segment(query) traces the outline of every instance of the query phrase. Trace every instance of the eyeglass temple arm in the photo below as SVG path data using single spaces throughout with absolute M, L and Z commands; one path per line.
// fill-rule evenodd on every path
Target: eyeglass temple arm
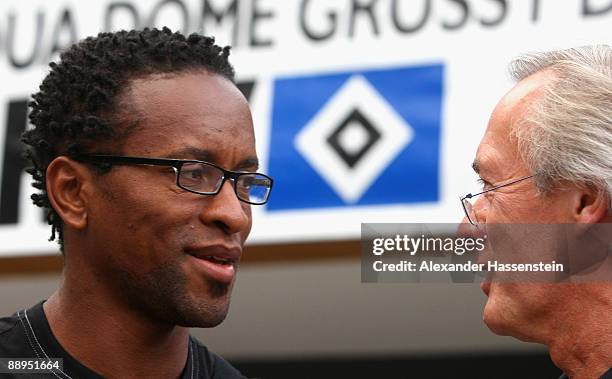
M 90 162 L 107 163 L 113 165 L 136 164 L 159 166 L 169 166 L 178 167 L 184 163 L 184 161 L 176 159 L 156 158 L 133 157 L 104 155 L 85 155 L 76 157 L 80 161 Z
M 521 181 L 534 177 L 535 176 L 534 174 L 526 177 L 520 178 L 507 183 L 504 183 L 493 187 L 478 193 L 474 194 L 469 193 L 462 198 L 462 200 L 467 199 L 471 199 L 471 198 L 500 188 L 503 187 L 520 182 Z

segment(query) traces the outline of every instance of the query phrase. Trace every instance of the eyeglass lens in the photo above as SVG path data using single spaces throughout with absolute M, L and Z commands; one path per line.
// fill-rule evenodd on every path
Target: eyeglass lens
M 203 163 L 194 163 L 185 163 L 181 168 L 179 178 L 179 183 L 182 187 L 196 192 L 213 194 L 217 193 L 222 183 L 224 174 L 222 170 L 214 166 Z M 234 185 L 235 191 L 238 198 L 244 201 L 255 204 L 265 203 L 269 195 L 271 185 L 271 181 L 268 177 L 255 173 L 246 173 L 240 175 L 237 179 Z
M 468 220 L 472 225 L 476 225 L 477 223 L 471 202 L 467 199 L 463 199 L 462 202 L 466 215 L 468 218 Z

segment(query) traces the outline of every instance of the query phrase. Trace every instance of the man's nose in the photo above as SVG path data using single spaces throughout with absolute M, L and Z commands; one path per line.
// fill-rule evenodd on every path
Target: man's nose
M 200 218 L 202 222 L 208 225 L 215 225 L 223 230 L 226 234 L 233 234 L 250 230 L 251 220 L 250 205 L 239 200 L 234 190 L 234 182 L 231 180 L 226 180 L 217 194 L 210 197 L 200 213 Z
M 482 195 L 477 197 L 476 201 L 473 204 L 473 212 L 475 216 L 477 224 L 485 224 L 487 219 L 488 207 L 487 199 Z

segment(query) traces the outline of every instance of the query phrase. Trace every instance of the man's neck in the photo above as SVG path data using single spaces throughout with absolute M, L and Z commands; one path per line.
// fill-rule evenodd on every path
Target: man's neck
M 559 318 L 556 322 L 556 327 L 547 342 L 552 360 L 559 367 L 572 379 L 598 378 L 606 372 L 612 365 L 612 311 L 612 300 L 603 296 L 597 301 L 591 301 L 588 305 L 584 303 L 581 310 L 576 308 L 570 313 L 571 317 Z M 602 284 L 603 287 L 609 288 L 610 284 Z M 605 294 L 607 290 L 603 289 L 601 294 Z
M 45 302 L 43 307 L 53 334 L 65 350 L 82 364 L 106 377 L 114 377 L 129 378 L 133 377 L 162 378 L 178 378 L 183 370 L 188 356 L 188 329 L 156 322 L 142 315 L 103 291 L 89 292 L 66 285 L 65 280 L 58 290 Z

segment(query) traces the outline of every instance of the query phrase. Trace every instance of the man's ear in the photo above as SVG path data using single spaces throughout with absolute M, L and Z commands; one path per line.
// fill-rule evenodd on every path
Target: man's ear
M 601 222 L 607 217 L 610 205 L 610 198 L 606 191 L 603 190 L 590 185 L 577 187 L 575 192 L 571 198 L 572 204 L 572 209 L 573 217 L 577 223 L 596 223 Z
M 81 230 L 85 228 L 87 224 L 87 214 L 88 194 L 85 189 L 89 187 L 91 183 L 91 173 L 84 165 L 73 160 L 65 156 L 59 156 L 52 161 L 47 168 L 46 173 L 46 187 L 49 200 L 52 207 L 60 217 L 64 224 L 72 228 Z

